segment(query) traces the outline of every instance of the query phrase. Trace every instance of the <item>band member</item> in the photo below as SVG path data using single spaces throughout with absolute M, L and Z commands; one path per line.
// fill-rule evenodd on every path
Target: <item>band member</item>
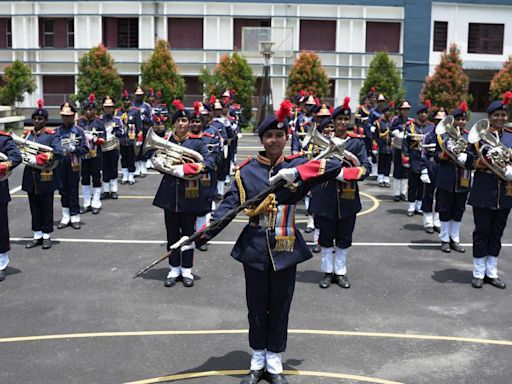
M 490 104 L 487 109 L 490 125 L 487 133 L 493 135 L 496 142 L 491 145 L 484 140 L 477 141 L 467 149 L 476 159 L 474 181 L 469 194 L 468 204 L 472 206 L 475 226 L 473 233 L 473 274 L 472 287 L 481 288 L 485 282 L 502 289 L 506 288 L 506 284 L 499 278 L 497 262 L 501 247 L 501 240 L 512 205 L 512 163 L 506 161 L 506 148 L 512 148 L 512 134 L 503 130 L 507 117 L 507 106 L 509 107 L 510 100 L 507 93 L 503 101 L 495 101 Z M 472 129 L 468 137 L 471 141 Z M 482 131 L 481 136 L 485 136 Z
M 122 107 L 116 110 L 115 115 L 121 119 L 125 131 L 119 136 L 122 172 L 122 177 L 121 184 L 129 183 L 131 185 L 135 184 L 134 173 L 136 171 L 135 160 L 135 151 L 136 141 L 142 141 L 144 135 L 142 129 L 142 122 L 141 113 L 142 109 L 132 107 L 130 96 L 125 89 L 122 99 Z M 138 161 L 139 165 L 139 175 L 141 161 Z M 143 146 L 139 145 L 139 149 Z
M 403 163 L 402 150 L 402 141 L 406 125 L 412 120 L 408 116 L 411 106 L 409 101 L 405 100 L 398 105 L 399 115 L 394 117 L 391 124 L 391 131 L 393 143 L 393 170 L 394 184 L 393 188 L 394 192 L 394 201 L 406 200 L 407 187 L 408 169 L 409 165 L 407 162 Z
M 295 285 L 296 265 L 312 257 L 305 242 L 295 225 L 295 205 L 304 196 L 314 183 L 322 182 L 334 177 L 340 173 L 339 161 L 313 160 L 308 163 L 306 158 L 296 155 L 285 157 L 283 151 L 287 142 L 288 125 L 287 118 L 291 110 L 291 103 L 287 102 L 282 104 L 278 117 L 268 117 L 260 125 L 257 131 L 264 149 L 256 158 L 250 158 L 241 165 L 235 175 L 235 179 L 221 204 L 213 214 L 214 221 L 222 217 L 230 210 L 268 188 L 269 184 L 282 180 L 287 181 L 287 186 L 277 190 L 274 195 L 270 195 L 257 207 L 245 210 L 246 215 L 250 216 L 249 223 L 243 230 L 231 254 L 237 260 L 243 263 L 245 272 L 247 305 L 249 310 L 249 342 L 253 351 L 249 374 L 241 380 L 241 384 L 254 384 L 266 377 L 269 382 L 282 384 L 287 382 L 283 374 L 281 353 L 285 351 L 287 338 L 288 318 Z M 196 244 L 199 245 L 209 240 L 229 224 L 228 219 L 214 231 L 206 232 Z
M 152 205 L 163 208 L 167 235 L 168 249 L 183 236 L 189 236 L 194 233 L 197 215 L 204 207 L 204 200 L 200 192 L 201 184 L 198 177 L 190 178 L 204 172 L 213 171 L 214 163 L 203 140 L 191 139 L 189 131 L 190 113 L 183 106 L 179 100 L 174 100 L 173 105 L 177 108 L 172 117 L 174 130 L 169 138 L 169 142 L 192 150 L 200 154 L 203 158 L 203 162 L 191 162 L 179 165 L 175 165 L 164 175 Z M 175 251 L 169 256 L 170 269 L 164 284 L 167 288 L 176 285 L 177 280 L 181 275 L 184 287 L 191 287 L 195 284 L 192 272 L 194 247 Z M 153 157 L 153 161 L 163 161 L 162 159 Z
M 229 143 L 232 135 L 228 126 L 226 120 L 222 114 L 223 112 L 223 106 L 219 99 L 214 96 L 210 97 L 211 108 L 213 111 L 213 120 L 210 124 L 219 134 L 222 138 L 221 145 L 221 159 L 217 171 L 217 187 L 216 200 L 220 200 L 223 198 L 225 191 L 225 181 L 228 176 L 229 178 L 229 157 L 228 159 Z
M 381 109 L 381 117 L 374 122 L 376 140 L 378 155 L 378 167 L 377 171 L 378 173 L 377 179 L 379 186 L 389 188 L 390 186 L 390 182 L 389 175 L 390 175 L 393 152 L 391 129 L 391 109 L 389 105 L 387 105 Z
M 34 110 L 31 117 L 34 127 L 33 131 L 26 131 L 24 135 L 25 140 L 51 147 L 53 151 L 50 153 L 38 153 L 35 157 L 28 160 L 29 162 L 25 167 L 22 182 L 22 190 L 27 192 L 32 220 L 32 229 L 34 233 L 33 240 L 25 245 L 29 249 L 41 245 L 43 249 L 48 249 L 52 246 L 50 235 L 53 231 L 53 219 L 54 191 L 60 187 L 59 179 L 52 169 L 48 165 L 59 161 L 62 155 L 61 139 L 57 131 L 46 127 L 48 119 L 48 111 L 44 109 L 42 100 L 38 100 L 38 108 Z
M 149 129 L 152 125 L 152 109 L 150 104 L 144 101 L 144 97 L 145 93 L 142 87 L 138 86 L 134 92 L 135 99 L 132 104 L 133 107 L 139 110 L 140 114 L 141 123 L 142 135 L 141 137 L 137 136 L 139 147 L 137 151 L 138 153 L 135 159 L 135 169 L 134 176 L 144 178 L 147 174 L 147 169 L 146 164 L 147 158 L 144 152 L 143 144 L 145 140 L 147 133 Z
M 382 115 L 384 109 L 387 105 L 385 96 L 383 94 L 379 94 L 376 100 L 376 104 L 374 108 L 371 109 L 370 114 L 370 121 L 373 123 L 377 121 Z
M 403 163 L 409 163 L 408 182 L 408 196 L 409 206 L 407 210 L 407 216 L 412 216 L 416 213 L 421 214 L 421 209 L 423 193 L 423 180 L 428 172 L 426 168 L 422 169 L 422 163 L 421 159 L 422 153 L 422 144 L 426 135 L 435 130 L 434 125 L 428 121 L 428 105 L 420 105 L 416 112 L 418 118 L 414 121 L 409 121 L 406 125 L 404 138 L 402 143 Z
M 7 177 L 12 170 L 21 163 L 22 159 L 21 153 L 10 135 L 0 129 L 0 281 L 3 281 L 6 277 L 6 269 L 9 262 L 8 253 L 10 249 L 10 242 L 8 216 L 8 204 L 10 200 L 9 185 Z
M 367 151 L 367 155 L 371 158 L 372 166 L 372 170 L 369 177 L 378 177 L 378 171 L 377 156 L 373 152 L 374 135 L 375 137 L 376 127 L 372 123 L 370 119 L 371 110 L 371 106 L 369 102 L 369 96 L 367 93 L 362 100 L 362 104 L 358 108 L 355 115 L 355 125 L 363 129 L 365 137 L 363 140 L 365 144 Z M 379 186 L 381 183 L 379 181 Z
M 465 250 L 460 244 L 460 228 L 471 183 L 471 172 L 466 169 L 475 160 L 466 153 L 468 131 L 465 130 L 467 119 L 467 105 L 464 101 L 459 108 L 455 109 L 452 113 L 454 120 L 453 127 L 448 127 L 453 131 L 434 136 L 437 143 L 435 155 L 438 163 L 437 192 L 436 204 L 439 212 L 441 230 L 439 235 L 441 242 L 441 250 L 448 253 L 451 249 L 462 254 Z M 431 135 L 427 135 L 426 145 L 430 142 Z M 458 135 L 458 139 L 454 138 Z
M 79 187 L 80 175 L 80 158 L 90 151 L 84 131 L 74 123 L 74 117 L 77 109 L 67 101 L 60 107 L 60 112 L 62 123 L 57 129 L 61 139 L 61 144 L 63 155 L 57 168 L 59 173 L 60 183 L 59 192 L 61 196 L 62 214 L 61 222 L 57 225 L 57 229 L 61 229 L 67 227 L 70 223 L 73 229 L 81 229 L 80 220 Z
M 92 92 L 89 97 L 83 104 L 84 115 L 77 120 L 76 124 L 83 129 L 89 144 L 90 150 L 87 154 L 82 157 L 81 168 L 81 176 L 82 190 L 84 202 L 83 207 L 80 212 L 82 214 L 90 211 L 94 214 L 98 214 L 101 208 L 101 179 L 102 157 L 101 145 L 105 143 L 105 134 L 103 120 L 95 115 L 97 107 L 95 96 Z M 91 178 L 92 180 L 92 190 L 91 187 Z
M 348 140 L 344 149 L 357 157 L 356 163 L 343 168 L 341 173 L 334 179 L 315 188 L 315 197 L 312 202 L 316 222 L 320 230 L 319 243 L 321 247 L 321 269 L 325 274 L 319 284 L 320 288 L 329 288 L 332 282 L 343 288 L 350 288 L 350 283 L 346 275 L 347 270 L 346 265 L 348 250 L 352 243 L 352 237 L 355 226 L 357 212 L 362 209 L 359 193 L 358 181 L 364 180 L 371 170 L 371 164 L 368 159 L 364 142 L 354 134 L 348 132 L 351 116 L 351 110 L 349 104 L 350 99 L 346 97 L 343 105 L 336 108 L 332 115 L 335 127 L 335 137 Z
M 101 199 L 108 199 L 106 198 L 118 199 L 118 183 L 117 179 L 118 173 L 119 151 L 119 144 L 118 137 L 124 134 L 125 131 L 122 120 L 118 117 L 114 115 L 115 100 L 111 97 L 107 95 L 103 99 L 102 103 L 104 112 L 102 118 L 105 134 L 105 142 L 102 148 L 102 152 L 103 162 L 102 166 L 103 174 L 103 191 L 101 195 Z

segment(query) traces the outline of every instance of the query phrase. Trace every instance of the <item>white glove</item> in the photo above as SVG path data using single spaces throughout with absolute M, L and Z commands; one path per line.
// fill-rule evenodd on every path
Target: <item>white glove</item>
M 453 152 L 454 148 L 455 148 L 455 144 L 453 140 L 449 139 L 447 142 L 446 146 L 449 151 L 452 152 Z
M 505 169 L 505 177 L 507 180 L 508 181 L 512 181 L 512 167 L 511 165 L 507 165 Z
M 225 159 L 229 158 L 228 157 L 228 149 L 229 151 L 228 145 L 225 145 L 223 149 L 224 160 Z
M 243 137 L 243 135 L 240 131 L 238 134 L 237 132 L 237 137 L 238 139 L 242 139 Z
M 194 249 L 195 247 L 195 243 L 192 243 L 188 245 L 184 246 L 181 245 L 190 237 L 186 236 L 182 236 L 181 239 L 170 247 L 170 250 L 175 250 L 180 249 L 181 251 L 185 251 L 190 249 Z
M 270 185 L 276 184 L 279 180 L 285 180 L 286 182 L 286 186 L 288 186 L 293 183 L 297 179 L 298 175 L 296 168 L 284 168 L 280 170 L 279 170 L 277 174 L 269 178 L 269 181 Z
M 67 153 L 68 152 L 70 153 L 75 152 L 76 148 L 76 146 L 74 144 L 70 143 L 68 147 Z
M 184 166 L 182 165 L 175 165 L 177 166 L 172 166 L 170 170 L 171 174 L 176 177 L 181 178 L 184 176 Z
M 401 132 L 397 129 L 394 129 L 392 132 L 392 136 L 396 136 Z
M 467 160 L 467 154 L 465 153 L 460 153 L 457 158 L 458 162 L 462 164 L 465 164 Z
M 158 156 L 153 156 L 151 160 L 154 166 L 157 167 L 162 168 L 164 164 L 164 160 L 163 158 Z
M 371 133 L 375 133 L 376 129 L 376 127 L 375 126 L 371 126 L 370 129 Z
M 378 153 L 378 150 L 372 150 L 372 153 L 375 157 Z
M 430 184 L 431 182 L 430 177 L 429 179 L 428 171 L 427 169 L 423 169 L 421 172 L 421 174 L 420 178 L 422 182 L 426 184 Z
M 345 181 L 344 180 L 344 168 L 342 168 L 340 172 L 336 177 L 336 181 L 337 180 L 341 182 Z
M 408 162 L 403 164 L 402 163 L 403 168 L 407 168 L 406 169 L 410 168 L 410 163 Z M 428 177 L 428 174 L 427 175 Z

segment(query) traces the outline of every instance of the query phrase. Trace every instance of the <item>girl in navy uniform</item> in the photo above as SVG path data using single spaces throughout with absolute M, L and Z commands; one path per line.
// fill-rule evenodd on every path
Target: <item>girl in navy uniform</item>
M 9 185 L 7 178 L 9 172 L 21 163 L 22 159 L 21 153 L 10 135 L 0 129 L 0 152 L 7 158 L 5 159 L 0 158 L 0 242 L 0 281 L 4 280 L 6 276 L 6 268 L 9 262 L 8 252 L 10 249 L 8 215 L 7 207 L 10 200 Z
M 29 249 L 41 245 L 43 249 L 47 249 L 51 248 L 51 244 L 50 235 L 53 231 L 53 215 L 54 191 L 60 187 L 60 181 L 54 170 L 41 170 L 30 165 L 26 165 L 23 173 L 22 190 L 27 192 L 32 220 L 32 229 L 34 232 L 33 240 L 25 245 Z M 58 162 L 62 155 L 61 138 L 57 131 L 49 128 L 45 128 L 48 118 L 48 114 L 47 110 L 43 108 L 43 101 L 38 99 L 38 107 L 32 114 L 32 118 L 34 127 L 33 131 L 26 131 L 24 135 L 24 139 L 51 147 L 53 150 L 51 156 L 44 153 L 38 154 L 35 159 L 38 166 L 42 166 L 51 162 Z
M 381 116 L 376 120 L 374 124 L 376 132 L 375 134 L 378 151 L 378 159 L 377 170 L 378 174 L 377 179 L 380 187 L 390 187 L 390 182 L 389 176 L 391 171 L 392 155 L 393 151 L 390 126 L 391 126 L 391 107 L 387 105 L 383 107 Z
M 393 188 L 394 192 L 394 201 L 406 200 L 408 172 L 409 164 L 404 159 L 402 155 L 402 146 L 397 144 L 393 149 L 393 172 L 394 184 Z M 400 136 L 403 136 L 406 126 L 411 120 L 408 116 L 411 106 L 409 101 L 405 100 L 398 105 L 399 115 L 394 117 L 391 124 L 391 134 L 395 142 L 400 143 Z

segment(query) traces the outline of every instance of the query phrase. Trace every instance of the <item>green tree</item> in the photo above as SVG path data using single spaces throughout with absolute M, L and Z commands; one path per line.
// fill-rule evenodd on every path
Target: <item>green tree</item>
M 311 92 L 320 99 L 327 97 L 330 90 L 329 79 L 319 57 L 315 52 L 309 51 L 302 51 L 297 58 L 288 75 L 287 96 L 292 100 L 297 93 L 302 90 L 306 91 L 307 93 Z
M 227 89 L 234 89 L 236 93 L 236 102 L 240 104 L 242 109 L 242 123 L 249 124 L 252 116 L 252 101 L 255 91 L 255 84 L 256 80 L 253 74 L 252 69 L 245 58 L 236 51 L 231 56 L 227 55 L 222 56 L 212 73 L 204 68 L 199 78 L 203 85 L 203 91 L 207 96 L 214 95 L 218 97 Z
M 490 90 L 491 96 L 493 100 L 501 99 L 506 91 L 512 91 L 512 54 L 504 64 L 502 70 L 495 74 L 490 84 Z
M 170 52 L 170 46 L 168 42 L 164 40 L 158 40 L 151 56 L 141 65 L 142 85 L 145 89 L 152 88 L 156 91 L 161 91 L 162 95 L 162 102 L 170 106 L 174 99 L 183 99 L 186 87 L 184 79 L 178 72 L 177 66 Z
M 4 85 L 0 89 L 0 104 L 8 105 L 14 108 L 16 102 L 23 102 L 25 93 L 31 94 L 35 91 L 37 87 L 30 68 L 25 64 L 16 59 L 13 63 L 5 67 L 5 71 L 2 77 L 2 81 Z
M 77 77 L 77 83 L 78 93 L 72 96 L 72 100 L 82 103 L 93 92 L 96 96 L 97 100 L 101 103 L 102 98 L 107 95 L 114 97 L 117 103 L 122 92 L 123 82 L 118 72 L 113 59 L 108 52 L 106 47 L 102 43 L 82 55 L 79 61 L 79 73 Z
M 430 99 L 433 110 L 442 106 L 445 110 L 450 111 L 458 107 L 462 101 L 466 101 L 468 105 L 471 105 L 472 97 L 469 92 L 469 79 L 463 70 L 459 50 L 456 44 L 451 44 L 448 51 L 442 53 L 440 62 L 435 68 L 435 72 L 426 78 L 423 88 L 420 94 L 420 102 L 424 103 Z
M 371 62 L 368 71 L 367 76 L 359 95 L 361 101 L 364 96 L 369 93 L 373 86 L 377 92 L 385 96 L 387 100 L 401 101 L 405 95 L 405 91 L 400 72 L 395 63 L 389 56 L 387 52 L 377 52 Z

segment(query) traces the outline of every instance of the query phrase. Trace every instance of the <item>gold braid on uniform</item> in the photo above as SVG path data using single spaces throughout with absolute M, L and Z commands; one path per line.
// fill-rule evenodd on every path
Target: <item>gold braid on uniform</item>
M 274 227 L 275 218 L 275 214 L 277 211 L 277 207 L 276 209 L 277 202 L 275 199 L 275 194 L 271 193 L 265 197 L 265 198 L 257 207 L 253 208 L 248 208 L 244 209 L 244 212 L 248 217 L 252 217 L 267 213 L 269 214 L 269 218 L 268 222 Z M 243 204 L 246 200 L 246 192 L 243 186 L 240 174 L 240 170 L 235 171 L 235 181 L 239 190 L 240 202 Z

